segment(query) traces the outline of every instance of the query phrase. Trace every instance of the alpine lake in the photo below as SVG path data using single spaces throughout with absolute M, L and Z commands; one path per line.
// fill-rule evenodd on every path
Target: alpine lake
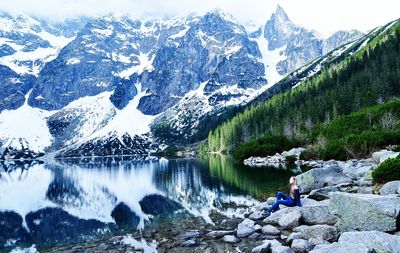
M 271 196 L 275 196 L 277 191 L 288 192 L 288 179 L 293 175 L 301 173 L 301 167 L 280 165 L 269 167 L 246 167 L 229 156 L 212 155 L 180 158 L 140 157 L 116 157 L 69 159 L 24 162 L 20 161 L 0 162 L 0 244 L 0 251 L 8 252 L 31 247 L 40 252 L 81 252 L 78 247 L 88 247 L 92 243 L 98 247 L 104 241 L 103 250 L 111 252 L 113 238 L 123 237 L 135 243 L 143 243 L 149 247 L 158 244 L 157 248 L 174 248 L 180 235 L 188 232 L 210 230 L 216 227 L 229 229 L 236 222 L 240 222 L 249 206 L 255 205 Z

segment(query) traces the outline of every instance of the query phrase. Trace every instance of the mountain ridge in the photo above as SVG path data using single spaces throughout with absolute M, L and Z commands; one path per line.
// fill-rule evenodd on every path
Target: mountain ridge
M 153 143 L 173 145 L 207 137 L 199 133 L 201 126 L 204 133 L 208 127 L 206 121 L 236 107 L 248 103 L 283 77 L 277 74 L 267 75 L 275 66 L 276 62 L 273 56 L 267 62 L 263 57 L 273 55 L 260 42 L 262 38 L 252 38 L 243 26 L 232 17 L 220 10 L 213 10 L 202 16 L 191 16 L 173 19 L 133 20 L 128 16 L 115 17 L 111 15 L 96 19 L 89 20 L 61 50 L 54 60 L 46 63 L 37 76 L 33 76 L 31 81 L 27 87 L 13 92 L 20 94 L 18 100 L 9 99 L 12 105 L 6 106 L 0 110 L 13 109 L 16 114 L 28 96 L 27 106 L 49 112 L 40 125 L 44 122 L 50 130 L 52 144 L 46 148 L 46 152 L 57 152 L 61 156 L 99 155 L 122 154 L 136 151 L 146 153 L 159 148 Z M 0 142 L 4 149 L 9 142 L 6 134 L 0 134 Z M 170 136 L 175 136 L 175 141 L 163 138 L 163 130 L 170 131 Z M 133 129 L 149 129 L 149 133 L 136 133 Z M 113 129 L 125 124 L 131 125 L 122 128 L 115 133 Z M 0 122 L 0 133 L 8 130 Z M 143 150 L 135 143 L 146 143 Z M 89 118 L 99 117 L 98 121 L 86 120 Z M 29 144 L 15 148 L 25 149 Z M 101 102 L 105 107 L 95 106 Z M 161 135 L 151 136 L 155 131 Z M 122 113 L 130 107 L 128 114 Z M 104 134 L 100 137 L 96 132 Z M 116 123 L 116 118 L 122 122 Z M 10 98 L 16 97 L 11 93 Z M 61 27 L 58 34 L 62 34 Z

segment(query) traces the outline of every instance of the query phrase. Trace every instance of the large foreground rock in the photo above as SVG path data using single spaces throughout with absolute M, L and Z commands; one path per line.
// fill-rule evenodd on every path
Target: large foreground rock
M 328 245 L 324 245 L 320 246 L 321 245 L 316 246 L 314 250 L 310 251 L 310 253 L 376 253 L 372 250 L 371 250 L 364 246 L 356 244 L 348 244 L 348 245 L 335 242 L 333 243 Z
M 294 228 L 293 231 L 301 233 L 301 238 L 307 240 L 312 238 L 316 238 L 325 240 L 331 242 L 335 241 L 337 239 L 338 233 L 337 229 L 333 226 L 325 225 L 315 225 L 311 226 L 305 225 L 301 225 L 301 226 Z
M 343 253 L 347 252 L 362 253 L 385 253 L 389 252 L 394 253 L 400 253 L 400 236 L 397 236 L 378 231 L 357 231 L 355 232 L 344 232 L 340 237 L 338 241 L 329 245 L 327 245 L 311 251 L 313 253 Z
M 310 225 L 323 224 L 327 224 L 332 225 L 336 223 L 336 216 L 330 213 L 329 208 L 329 201 L 327 202 L 321 202 L 313 205 L 309 205 L 303 206 L 300 210 L 302 216 L 302 220 L 304 224 Z
M 298 208 L 294 208 L 293 211 L 290 212 L 283 215 L 279 218 L 278 223 L 281 227 L 285 229 L 290 229 L 299 226 L 301 217 L 301 214 Z
M 400 194 L 400 180 L 396 180 L 398 181 L 394 181 L 388 182 L 382 186 L 379 192 L 381 195 L 396 194 Z
M 328 161 L 323 167 L 319 168 L 315 168 L 296 176 L 299 184 L 300 192 L 303 193 L 307 193 L 315 189 L 321 188 L 327 186 L 339 184 L 344 183 L 351 183 L 352 179 L 344 174 L 342 171 L 342 167 L 335 161 Z
M 400 252 L 400 236 L 393 235 L 378 231 L 356 231 L 354 232 L 344 232 L 340 237 L 338 242 L 345 244 L 357 244 L 362 245 L 374 250 L 379 253 L 380 252 L 390 252 L 394 253 L 396 252 Z
M 395 231 L 399 229 L 397 223 L 399 218 L 400 204 L 400 197 L 392 195 L 384 196 L 369 194 L 353 194 L 338 192 L 333 192 L 331 195 L 329 209 L 331 213 L 337 216 L 337 221 L 336 226 L 341 231 L 347 231 L 362 230 Z

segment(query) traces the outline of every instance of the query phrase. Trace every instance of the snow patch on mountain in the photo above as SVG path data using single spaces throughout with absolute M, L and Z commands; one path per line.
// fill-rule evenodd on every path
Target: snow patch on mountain
M 46 124 L 46 117 L 52 114 L 52 112 L 46 111 L 36 108 L 30 107 L 26 101 L 23 106 L 15 110 L 5 110 L 0 113 L 0 136 L 1 148 L 12 147 L 16 149 L 21 149 L 22 143 L 26 144 L 31 151 L 38 152 L 44 152 L 45 148 L 51 145 L 52 141 L 52 137 Z

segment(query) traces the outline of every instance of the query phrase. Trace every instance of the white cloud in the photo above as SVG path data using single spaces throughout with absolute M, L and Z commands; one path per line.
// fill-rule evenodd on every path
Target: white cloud
M 251 21 L 260 24 L 265 23 L 275 9 L 277 2 L 286 10 L 290 18 L 297 24 L 314 29 L 326 35 L 338 30 L 354 28 L 365 31 L 399 18 L 400 0 L 284 0 L 0 0 L 0 10 L 17 11 L 52 18 L 62 18 L 80 15 L 97 16 L 113 13 L 128 13 L 139 18 L 147 16 L 181 16 L 190 13 L 203 13 L 215 8 L 219 8 L 230 13 L 240 21 L 245 22 Z

